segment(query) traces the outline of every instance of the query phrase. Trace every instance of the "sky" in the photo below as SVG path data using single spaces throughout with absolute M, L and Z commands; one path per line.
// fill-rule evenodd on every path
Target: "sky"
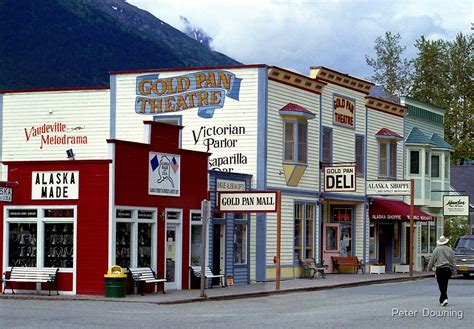
M 412 58 L 418 54 L 414 42 L 422 36 L 431 40 L 442 39 L 452 41 L 458 33 L 471 34 L 471 24 L 474 20 L 474 1 L 464 0 L 310 0 L 242 0 L 238 1 L 208 0 L 126 0 L 131 4 L 148 11 L 161 20 L 180 30 L 185 28 L 179 16 L 185 16 L 193 25 L 202 29 L 213 39 L 211 47 L 215 50 L 225 54 L 244 64 L 265 64 L 277 66 L 307 75 L 311 66 L 323 66 L 367 80 L 372 74 L 372 70 L 366 63 L 365 56 L 375 57 L 375 39 L 388 31 L 400 34 L 402 38 L 401 45 L 406 46 L 405 57 Z

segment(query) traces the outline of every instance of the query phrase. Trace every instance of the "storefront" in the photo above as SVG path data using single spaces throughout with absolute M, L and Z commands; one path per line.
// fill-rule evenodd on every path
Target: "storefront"
M 149 143 L 139 143 L 114 140 L 108 140 L 112 160 L 81 160 L 5 162 L 7 181 L 15 182 L 13 203 L 2 205 L 2 218 L 1 222 L 4 239 L 0 251 L 2 258 L 2 271 L 7 271 L 14 266 L 41 267 L 59 267 L 58 287 L 61 293 L 78 294 L 103 294 L 103 276 L 111 265 L 117 264 L 123 267 L 154 267 L 159 277 L 167 278 L 166 289 L 189 289 L 190 230 L 192 218 L 200 213 L 200 201 L 207 198 L 207 177 L 208 153 L 179 149 L 179 135 L 181 127 L 147 121 L 145 125 Z M 35 289 L 34 285 L 24 285 L 15 288 Z

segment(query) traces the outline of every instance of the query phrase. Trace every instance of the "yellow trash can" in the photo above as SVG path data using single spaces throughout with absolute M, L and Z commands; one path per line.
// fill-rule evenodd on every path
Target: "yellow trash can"
M 125 297 L 125 284 L 127 276 L 119 265 L 114 265 L 109 268 L 108 272 L 104 275 L 105 281 L 105 297 Z

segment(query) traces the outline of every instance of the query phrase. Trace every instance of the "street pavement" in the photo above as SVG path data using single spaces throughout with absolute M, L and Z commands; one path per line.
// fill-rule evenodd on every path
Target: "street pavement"
M 265 297 L 185 303 L 172 305 L 159 305 L 148 302 L 129 302 L 125 299 L 114 299 L 114 303 L 104 300 L 37 300 L 4 298 L 0 300 L 0 328 L 107 328 L 111 327 L 156 328 L 345 328 L 472 328 L 474 321 L 474 278 L 451 280 L 448 292 L 450 304 L 446 307 L 439 306 L 436 280 L 431 277 L 418 280 L 312 291 L 270 295 Z

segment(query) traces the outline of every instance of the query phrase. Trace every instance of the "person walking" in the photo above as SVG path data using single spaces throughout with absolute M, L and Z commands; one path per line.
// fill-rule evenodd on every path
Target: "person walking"
M 428 266 L 428 270 L 435 268 L 437 281 L 439 287 L 440 293 L 439 301 L 440 305 L 444 306 L 448 306 L 448 300 L 447 291 L 449 279 L 456 274 L 456 266 L 454 258 L 454 252 L 447 244 L 450 240 L 441 235 L 437 242 L 437 246 L 434 250 L 429 262 Z

